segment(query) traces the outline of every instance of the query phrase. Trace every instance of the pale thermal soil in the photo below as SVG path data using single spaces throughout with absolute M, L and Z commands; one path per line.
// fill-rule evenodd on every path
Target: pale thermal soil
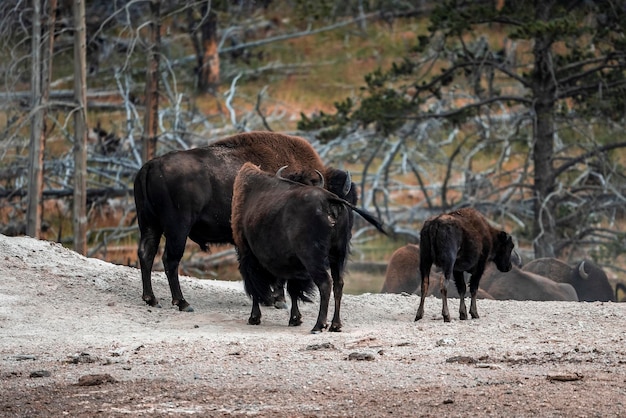
M 343 297 L 343 333 L 309 334 L 317 312 L 317 303 L 303 306 L 304 324 L 300 327 L 287 327 L 288 312 L 264 307 L 261 326 L 247 326 L 251 303 L 238 283 L 182 278 L 182 289 L 196 312 L 182 313 L 169 307 L 169 290 L 163 274 L 155 275 L 155 291 L 165 308 L 150 308 L 142 302 L 139 270 L 84 258 L 56 244 L 25 238 L 0 237 L 0 417 L 97 416 L 261 416 L 265 417 L 334 416 L 376 417 L 385 416 L 516 416 L 626 416 L 626 304 L 605 303 L 478 301 L 480 320 L 458 321 L 458 300 L 451 300 L 452 323 L 442 322 L 440 300 L 428 298 L 424 320 L 413 322 L 418 300 L 416 296 L 372 294 Z M 112 380 L 93 386 L 78 385 L 79 378 L 102 373 Z

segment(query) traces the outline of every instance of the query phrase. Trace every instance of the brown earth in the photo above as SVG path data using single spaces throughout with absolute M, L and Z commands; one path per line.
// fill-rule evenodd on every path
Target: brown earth
M 288 313 L 265 307 L 261 326 L 247 326 L 251 304 L 238 283 L 182 278 L 183 292 L 195 308 L 195 313 L 182 313 L 172 308 L 151 309 L 142 302 L 139 270 L 83 257 L 56 244 L 27 238 L 8 238 L 0 235 L 0 417 L 182 416 L 396 417 L 434 416 L 459 417 L 477 416 L 606 417 L 626 415 L 626 304 L 605 303 L 478 301 L 480 319 L 460 321 L 455 313 L 451 323 L 442 322 L 440 300 L 428 298 L 424 320 L 413 322 L 418 301 L 416 296 L 373 294 L 345 296 L 342 309 L 344 328 L 342 333 L 310 334 L 317 311 L 317 303 L 303 306 L 304 324 L 300 327 L 287 327 Z M 167 306 L 170 291 L 162 273 L 155 275 L 155 292 Z M 458 300 L 451 300 L 451 311 L 457 311 Z

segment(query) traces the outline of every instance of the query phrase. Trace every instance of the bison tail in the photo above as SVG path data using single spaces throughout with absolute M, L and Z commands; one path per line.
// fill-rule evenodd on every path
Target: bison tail
M 243 255 L 239 253 L 239 269 L 244 281 L 244 287 L 247 295 L 253 298 L 258 298 L 265 304 L 273 304 L 273 288 L 276 284 L 276 280 L 274 276 L 269 273 L 258 261 L 252 254 Z

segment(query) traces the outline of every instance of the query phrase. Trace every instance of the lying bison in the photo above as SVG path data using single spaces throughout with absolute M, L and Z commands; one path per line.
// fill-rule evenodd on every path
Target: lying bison
M 385 280 L 380 293 L 414 293 L 417 289 L 421 280 L 419 272 L 419 259 L 420 255 L 419 246 L 414 244 L 408 244 L 397 249 L 392 255 L 387 266 L 385 274 Z
M 335 304 L 335 309 L 330 331 L 341 331 L 340 308 L 343 289 L 343 277 L 338 273 L 343 267 L 343 257 L 336 257 L 344 253 L 346 244 L 345 238 L 352 225 L 352 209 L 383 232 L 382 224 L 377 219 L 346 201 L 320 187 L 308 186 L 269 174 L 250 163 L 245 163 L 235 179 L 232 208 L 232 222 L 233 236 L 238 253 L 240 272 L 243 278 L 246 292 L 252 297 L 253 305 L 248 324 L 260 324 L 261 314 L 259 304 L 270 298 L 274 287 L 282 280 L 287 280 L 287 289 L 292 301 L 289 325 L 296 326 L 302 323 L 298 300 L 311 291 L 313 283 L 320 291 L 320 304 L 318 318 L 312 330 L 313 334 L 327 328 L 327 316 L 331 290 L 331 280 L 326 269 L 330 266 Z
M 567 283 L 558 283 L 540 275 L 525 271 L 515 266 L 508 272 L 502 272 L 491 266 L 488 265 L 479 286 L 496 300 L 509 300 L 556 301 L 578 301 L 578 297 L 574 287 Z
M 592 262 L 587 260 L 581 261 L 576 267 L 572 267 L 563 261 L 555 258 L 539 258 L 528 263 L 522 268 L 526 271 L 541 275 L 557 282 L 563 283 L 567 283 L 573 286 L 576 291 L 580 301 L 615 301 L 615 294 L 610 284 L 606 273 L 598 266 Z
M 426 220 L 420 233 L 420 273 L 422 278 L 420 302 L 415 319 L 420 320 L 423 316 L 425 299 L 428 292 L 430 271 L 433 264 L 443 269 L 444 279 L 441 285 L 442 306 L 442 314 L 445 322 L 451 322 L 447 301 L 447 287 L 453 276 L 460 298 L 459 314 L 461 320 L 467 319 L 467 311 L 464 298 L 466 291 L 464 272 L 470 273 L 470 290 L 471 298 L 470 313 L 473 318 L 479 318 L 476 301 L 479 284 L 487 263 L 493 261 L 500 271 L 510 271 L 512 267 L 511 257 L 514 245 L 510 235 L 489 225 L 483 215 L 473 208 L 464 208 L 446 214 L 442 214 Z
M 183 151 L 172 152 L 149 161 L 139 170 L 134 183 L 134 194 L 140 235 L 138 253 L 142 277 L 143 299 L 149 306 L 158 306 L 158 301 L 153 292 L 151 278 L 153 263 L 162 236 L 166 236 L 163 258 L 164 269 L 168 280 L 172 296 L 172 303 L 182 311 L 193 311 L 192 306 L 184 299 L 179 282 L 178 269 L 188 237 L 206 251 L 211 244 L 234 243 L 230 223 L 233 182 L 238 171 L 244 163 L 249 161 L 274 174 L 280 167 L 289 166 L 284 174 L 310 185 L 317 185 L 321 181 L 318 172 L 322 173 L 330 190 L 342 197 L 343 190 L 331 189 L 339 182 L 334 179 L 336 174 L 345 177 L 341 171 L 325 167 L 319 156 L 310 144 L 302 138 L 269 132 L 253 132 L 234 135 L 205 147 Z

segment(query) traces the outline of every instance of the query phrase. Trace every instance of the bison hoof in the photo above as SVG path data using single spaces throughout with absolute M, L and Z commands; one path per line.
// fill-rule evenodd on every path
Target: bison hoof
M 288 306 L 285 301 L 275 301 L 274 303 L 274 307 L 277 309 L 287 309 L 288 307 Z
M 460 320 L 467 320 L 468 318 L 467 313 L 463 313 L 465 312 L 459 314 L 461 315 L 459 316 Z
M 153 296 L 143 296 L 143 298 L 142 298 L 149 306 L 154 307 L 160 308 L 162 307 L 159 303 L 157 299 Z
M 261 322 L 261 318 L 259 317 L 253 317 L 251 316 L 248 321 L 248 324 L 251 325 L 259 325 Z
M 471 315 L 473 319 L 477 319 L 480 318 L 478 314 L 476 313 L 471 313 Z
M 289 326 L 300 326 L 302 323 L 301 317 L 291 317 L 289 321 Z
M 194 310 L 189 304 L 188 302 L 183 299 L 179 300 L 174 300 L 172 301 L 172 305 L 174 305 L 178 306 L 179 311 L 184 312 L 193 312 Z
M 443 318 L 444 322 L 451 322 L 450 316 L 444 316 Z
M 329 328 L 329 332 L 341 332 L 342 325 L 340 324 L 334 324 Z
M 311 331 L 312 334 L 316 334 L 320 333 L 329 326 L 326 324 L 317 324 Z

